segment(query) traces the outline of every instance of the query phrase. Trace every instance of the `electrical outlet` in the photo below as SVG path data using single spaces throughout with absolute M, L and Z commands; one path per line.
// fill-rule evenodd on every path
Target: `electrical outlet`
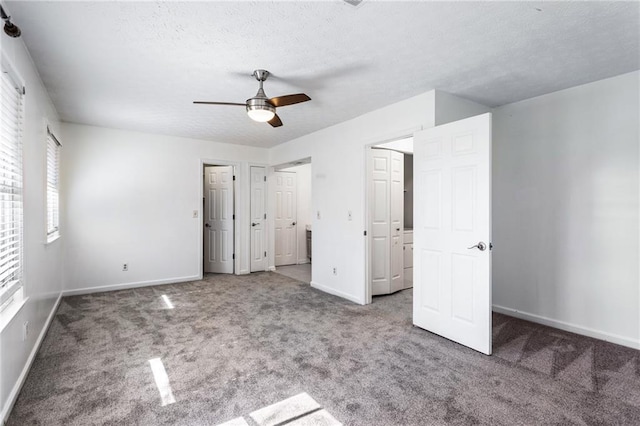
M 126 263 L 124 263 L 122 269 L 122 271 L 128 271 L 128 264 Z
M 337 268 L 335 267 L 333 267 L 333 275 L 337 275 Z
M 199 214 L 198 210 L 193 210 L 192 217 L 193 218 L 198 218 L 198 214 Z
M 29 334 L 29 322 L 27 321 L 26 320 L 23 324 L 23 331 L 22 340 L 25 341 L 26 341 Z

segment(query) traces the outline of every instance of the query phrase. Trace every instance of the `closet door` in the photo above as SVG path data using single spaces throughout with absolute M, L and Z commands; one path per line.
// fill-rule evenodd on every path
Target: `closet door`
M 370 275 L 372 295 L 388 294 L 390 290 L 390 196 L 389 192 L 390 182 L 390 151 L 379 149 L 370 149 L 370 181 L 371 189 L 369 202 L 371 223 L 369 228 L 371 233 L 370 242 L 371 251 L 370 268 Z
M 369 228 L 371 233 L 370 242 L 370 278 L 372 295 L 389 294 L 404 288 L 403 242 L 404 214 L 403 206 L 404 170 L 404 159 L 403 154 L 389 150 L 371 148 L 369 154 L 370 188 L 369 195 L 370 221 Z
M 390 292 L 395 292 L 404 289 L 404 257 L 403 246 L 404 224 L 404 154 L 394 151 L 390 151 L 390 177 L 389 181 L 390 201 L 390 265 Z

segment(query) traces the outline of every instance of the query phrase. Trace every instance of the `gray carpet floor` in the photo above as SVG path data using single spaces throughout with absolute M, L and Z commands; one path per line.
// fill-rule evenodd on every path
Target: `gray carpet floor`
M 311 273 L 311 263 L 306 264 L 290 265 L 282 266 L 278 266 L 274 272 L 295 279 L 304 283 L 310 283 L 312 278 Z
M 64 298 L 50 328 L 9 419 L 8 425 L 218 425 L 304 392 L 344 425 L 432 425 L 450 424 L 533 425 L 640 425 L 640 384 L 639 351 L 494 314 L 494 356 L 487 357 L 411 325 L 411 289 L 376 299 L 372 305 L 359 306 L 313 289 L 293 279 L 269 272 L 242 276 L 210 275 L 201 281 Z M 164 406 L 149 361 L 159 358 L 165 370 L 174 402 Z

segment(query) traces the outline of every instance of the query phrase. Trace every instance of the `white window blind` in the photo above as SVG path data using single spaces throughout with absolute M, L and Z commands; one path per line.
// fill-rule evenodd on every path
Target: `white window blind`
M 0 100 L 1 107 L 0 116 L 0 309 L 10 301 L 16 291 L 21 288 L 23 280 L 22 272 L 23 252 L 23 209 L 22 184 L 22 88 L 2 69 Z
M 47 217 L 47 237 L 49 241 L 59 235 L 59 179 L 60 157 L 60 144 L 51 131 L 47 127 Z

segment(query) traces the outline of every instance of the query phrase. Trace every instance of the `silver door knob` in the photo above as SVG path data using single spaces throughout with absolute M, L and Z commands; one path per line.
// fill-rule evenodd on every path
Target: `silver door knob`
M 486 249 L 486 245 L 484 242 L 480 241 L 480 242 L 473 246 L 467 248 L 470 249 L 474 249 L 476 248 L 480 250 L 480 251 L 484 251 Z
M 293 221 L 292 226 L 295 226 L 296 224 L 296 222 L 294 222 Z
M 209 223 L 205 223 L 205 227 L 209 228 L 210 227 Z

